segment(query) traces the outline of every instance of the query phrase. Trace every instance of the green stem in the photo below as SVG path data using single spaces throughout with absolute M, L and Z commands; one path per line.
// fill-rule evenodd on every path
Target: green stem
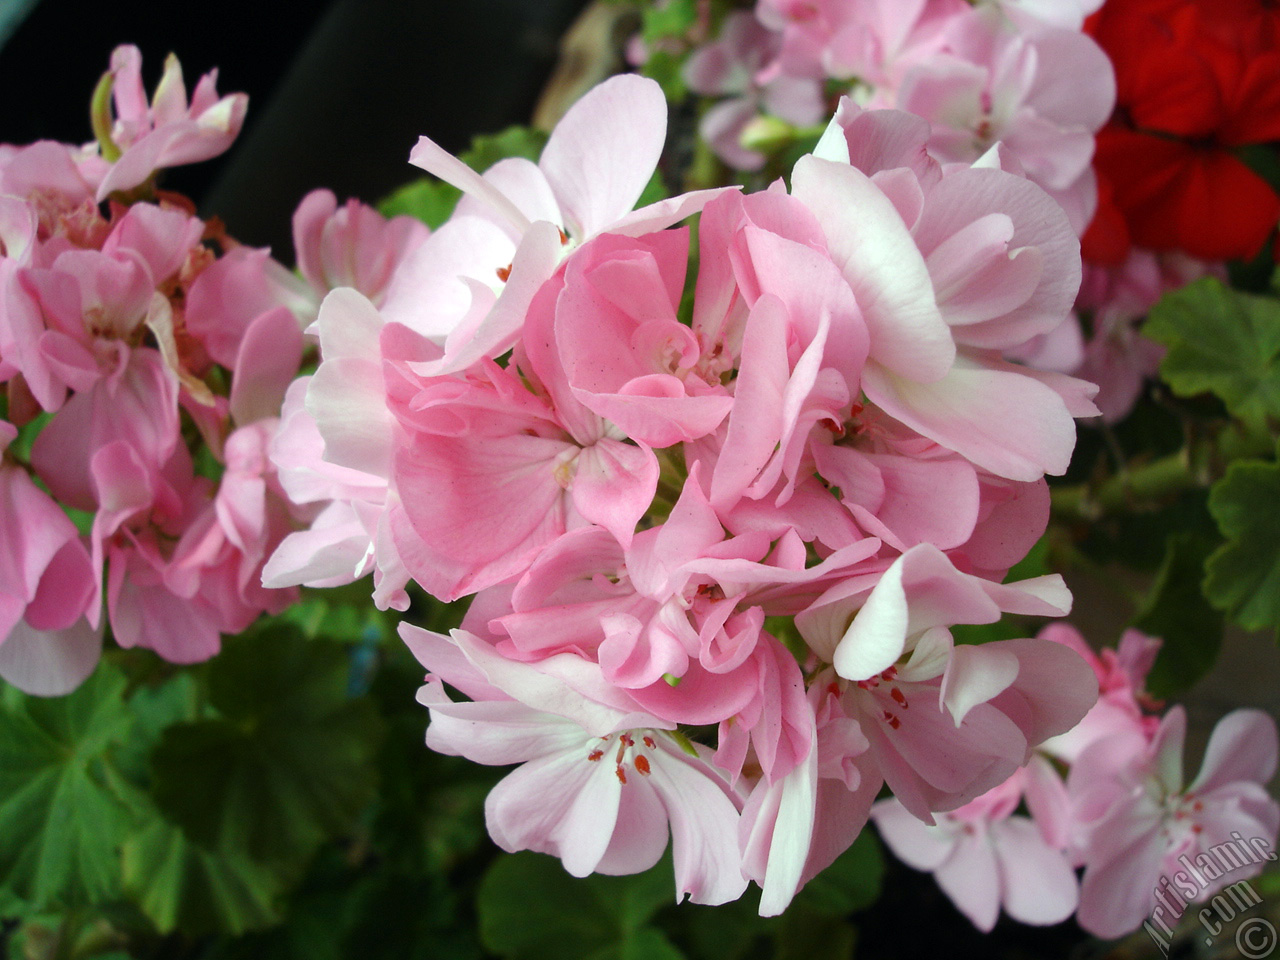
M 1236 420 L 1214 431 L 1191 436 L 1181 450 L 1135 467 L 1122 464 L 1117 472 L 1103 480 L 1051 489 L 1052 512 L 1057 519 L 1065 521 L 1093 521 L 1105 515 L 1151 507 L 1187 491 L 1208 488 L 1224 474 L 1228 465 L 1238 459 L 1269 457 L 1276 448 L 1277 437 L 1274 430 L 1265 425 L 1256 427 Z
M 1194 467 L 1189 448 L 1184 448 L 1178 452 L 1159 458 L 1139 467 L 1125 469 L 1095 486 L 1088 483 L 1056 488 L 1051 491 L 1053 514 L 1065 520 L 1094 520 L 1109 513 L 1130 510 L 1140 505 L 1166 499 L 1189 490 L 1205 488 L 1210 485 L 1212 478 L 1207 470 Z
M 93 132 L 100 147 L 102 158 L 108 162 L 113 163 L 120 158 L 122 152 L 111 136 L 112 125 L 110 103 L 113 89 L 114 75 L 109 71 L 104 73 L 91 98 L 90 116 Z
M 663 500 L 669 507 L 674 505 L 681 495 L 681 489 L 666 481 L 660 479 L 657 484 L 656 493 L 657 498 Z

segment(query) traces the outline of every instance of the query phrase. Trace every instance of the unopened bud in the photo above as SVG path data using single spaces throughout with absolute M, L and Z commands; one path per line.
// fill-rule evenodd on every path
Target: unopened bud
M 767 154 L 771 154 L 786 146 L 795 139 L 796 131 L 792 125 L 773 116 L 763 115 L 756 117 L 747 123 L 740 134 L 739 143 L 745 149 Z

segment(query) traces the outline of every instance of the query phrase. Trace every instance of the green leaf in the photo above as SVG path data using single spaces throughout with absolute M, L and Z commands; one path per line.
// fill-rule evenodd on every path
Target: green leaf
M 1206 601 L 1201 587 L 1206 559 L 1217 542 L 1196 534 L 1180 533 L 1167 537 L 1165 557 L 1152 587 L 1133 623 L 1135 628 L 1164 640 L 1158 657 L 1147 679 L 1147 689 L 1155 697 L 1165 699 L 1180 695 L 1209 671 L 1217 657 L 1222 638 L 1223 616 Z
M 321 852 L 299 889 L 288 898 L 287 923 L 270 931 L 249 936 L 216 951 L 210 960 L 419 960 L 480 960 L 487 955 L 481 950 L 472 918 L 457 913 L 462 893 L 453 886 L 461 879 L 438 874 L 408 874 L 389 869 L 383 860 L 353 863 L 349 852 L 330 847 Z
M 669 51 L 662 49 L 653 49 L 642 68 L 643 75 L 657 82 L 669 102 L 677 103 L 683 100 L 688 91 L 683 78 L 683 58 Z
M 761 956 L 763 945 L 782 922 L 782 917 L 759 917 L 759 888 L 752 885 L 739 900 L 717 906 L 684 903 L 665 908 L 659 919 L 663 928 L 674 932 L 678 941 L 694 960 L 745 960 Z
M 642 30 L 642 37 L 646 44 L 651 46 L 658 41 L 668 38 L 682 38 L 696 24 L 698 17 L 698 0 L 669 0 L 665 3 L 648 5 L 643 11 Z
M 238 934 L 276 924 L 282 919 L 278 906 L 283 882 L 271 868 L 254 862 L 240 851 L 231 849 L 208 850 L 188 840 L 181 829 L 157 817 L 124 844 L 123 870 L 126 889 L 160 932 L 166 934 L 178 929 L 188 936 L 219 932 Z
M 146 783 L 150 776 L 149 755 L 169 725 L 197 720 L 199 710 L 199 686 L 192 671 L 184 671 L 155 684 L 139 687 L 129 699 L 129 710 L 133 718 L 133 725 L 128 740 L 116 753 L 121 771 L 131 783 Z
M 1231 464 L 1225 475 L 1210 491 L 1209 508 L 1227 542 L 1214 552 L 1206 564 L 1205 594 L 1214 606 L 1229 613 L 1242 626 L 1253 631 L 1280 627 L 1280 464 L 1254 460 L 1242 460 Z
M 661 932 L 651 927 L 644 927 L 637 930 L 630 936 L 619 944 L 599 950 L 589 955 L 588 960 L 685 960 L 684 954 Z
M 450 184 L 424 177 L 402 186 L 383 199 L 378 205 L 379 213 L 388 218 L 403 215 L 411 216 L 423 222 L 433 230 L 442 225 L 451 215 L 461 195 L 461 191 Z
M 366 579 L 342 587 L 319 590 L 305 590 L 300 601 L 292 605 L 278 617 L 276 621 L 296 625 L 307 639 L 321 638 L 344 643 L 399 642 L 396 632 L 399 621 L 376 609 L 370 601 L 371 583 Z
M 801 890 L 795 901 L 796 907 L 814 914 L 832 917 L 842 917 L 854 911 L 867 908 L 879 900 L 884 872 L 884 860 L 879 841 L 871 830 L 864 829 L 846 851 Z
M 669 859 L 644 874 L 622 877 L 592 875 L 583 879 L 572 878 L 555 859 L 540 854 L 522 853 L 498 858 L 483 879 L 477 899 L 482 943 L 490 950 L 510 960 L 649 960 L 678 960 L 683 955 L 660 934 L 646 925 L 655 912 L 674 897 Z
M 382 727 L 368 698 L 355 700 L 346 695 L 350 664 L 347 647 L 321 641 L 307 641 L 294 632 L 278 628 L 228 640 L 220 656 L 208 668 L 209 701 L 221 716 L 167 727 L 152 755 L 155 803 L 194 840 L 208 848 L 243 849 L 254 859 L 304 861 L 320 842 L 351 829 L 358 814 L 374 799 L 376 782 L 375 756 Z
M 1256 427 L 1264 426 L 1268 418 L 1280 418 L 1280 304 L 1276 300 L 1232 291 L 1215 278 L 1205 278 L 1163 297 L 1152 310 L 1142 332 L 1170 349 L 1161 365 L 1161 374 L 1176 394 L 1189 397 L 1209 391 L 1218 396 L 1233 415 Z
M 127 789 L 116 768 L 111 749 L 130 736 L 131 715 L 124 698 L 125 681 L 120 672 L 105 662 L 77 691 L 65 697 L 46 699 L 8 695 L 0 712 L 0 876 L 13 895 L 28 901 L 35 909 L 51 904 L 74 906 L 97 903 L 117 895 L 119 888 L 119 847 L 134 822 Z
M 856 932 L 852 925 L 838 918 L 812 912 L 798 905 L 789 909 L 783 916 L 783 921 L 775 940 L 776 948 L 773 960 L 850 960 L 854 955 Z

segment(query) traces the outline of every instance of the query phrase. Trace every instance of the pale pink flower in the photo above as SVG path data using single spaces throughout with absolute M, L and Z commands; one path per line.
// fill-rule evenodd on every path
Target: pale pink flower
M 384 313 L 389 321 L 402 323 L 445 346 L 444 359 L 421 366 L 423 375 L 441 374 L 463 369 L 483 357 L 498 356 L 514 344 L 533 295 L 574 247 L 604 232 L 636 236 L 662 229 L 696 212 L 723 190 L 704 190 L 664 200 L 632 212 L 654 171 L 665 139 L 666 103 L 659 86 L 651 80 L 625 74 L 611 78 L 585 95 L 562 118 L 551 133 L 538 165 L 518 157 L 501 161 L 481 176 L 423 136 L 411 155 L 411 162 L 465 191 L 452 218 L 402 264 L 388 290 Z
M 718 904 L 738 898 L 745 888 L 736 840 L 741 801 L 701 751 L 669 733 L 667 723 L 639 712 L 625 713 L 597 705 L 597 723 L 584 726 L 580 709 L 572 719 L 539 707 L 562 701 L 568 690 L 552 677 L 524 664 L 509 663 L 499 676 L 485 673 L 486 660 L 475 661 L 476 645 L 463 649 L 464 661 L 446 638 L 405 627 L 401 634 L 420 661 L 432 672 L 418 698 L 433 714 L 426 741 L 433 749 L 493 765 L 521 764 L 493 789 L 486 801 L 486 822 L 496 844 L 509 851 L 532 849 L 559 857 L 571 875 L 628 874 L 647 870 L 661 857 L 671 833 L 678 900 L 687 894 L 696 903 Z M 444 693 L 440 679 L 482 695 L 471 702 L 455 703 Z
M 879 85 L 892 77 L 904 59 L 909 59 L 919 47 L 930 49 L 937 30 L 958 12 L 968 8 L 962 0 L 872 0 L 862 3 L 848 3 L 841 0 L 757 0 L 756 15 L 765 25 L 784 34 L 779 67 L 789 75 L 856 79 Z
M 990 156 L 974 166 L 943 169 L 925 152 L 928 124 L 901 112 L 861 111 L 846 99 L 813 155 L 800 159 L 793 174 L 793 194 L 809 207 L 822 225 L 831 256 L 852 288 L 870 334 L 870 353 L 861 384 L 866 395 L 894 418 L 1000 477 L 1028 481 L 1065 470 L 1074 444 L 1074 416 L 1093 415 L 1092 384 L 1009 364 L 998 353 L 1057 327 L 1066 318 L 1079 283 L 1078 243 L 1060 208 L 1033 183 L 998 168 Z
M 213 361 L 228 369 L 234 367 L 241 343 L 250 324 L 265 312 L 284 306 L 294 314 L 300 329 L 309 325 L 316 317 L 316 300 L 308 284 L 271 257 L 269 250 L 236 246 L 203 269 L 187 291 L 184 303 L 184 329 L 199 342 Z
M 831 692 L 840 699 L 842 713 L 860 723 L 876 767 L 908 811 L 928 823 L 931 811 L 955 808 L 1003 781 L 1030 758 L 1032 747 L 1076 724 L 1096 699 L 1097 685 L 1090 668 L 1074 653 L 1048 641 L 1025 639 L 956 647 L 946 627 L 954 623 L 995 622 L 1003 611 L 1060 616 L 1070 605 L 1065 589 L 1055 576 L 1003 586 L 958 572 L 936 548 L 923 544 L 908 551 L 883 572 L 848 578 L 796 617 L 797 624 L 811 648 L 834 667 Z
M 877 802 L 870 813 L 887 845 L 902 861 L 915 868 L 932 872 L 940 887 L 980 931 L 991 932 L 1001 909 L 1018 922 L 1044 926 L 1064 921 L 1075 911 L 1080 890 L 1072 866 L 1062 852 L 1047 844 L 1031 819 L 1015 814 L 1022 792 L 1021 770 L 1010 779 L 955 810 L 935 816 L 935 825 L 924 824 L 893 798 Z
M 114 442 L 125 443 L 148 474 L 157 477 L 180 444 L 176 378 L 155 350 L 122 348 L 109 354 L 112 365 L 101 376 L 96 364 L 85 373 L 84 389 L 74 393 L 41 431 L 32 447 L 32 464 L 60 503 L 90 512 L 101 506 L 88 467 L 97 451 Z
M 1038 637 L 1063 644 L 1079 653 L 1093 669 L 1099 683 L 1099 699 L 1078 725 L 1071 730 L 1042 744 L 1043 751 L 1068 763 L 1074 762 L 1081 752 L 1097 740 L 1117 734 L 1136 734 L 1148 740 L 1155 734 L 1160 722 L 1158 717 L 1147 712 L 1153 705 L 1145 693 L 1145 679 L 1155 660 L 1162 641 L 1132 629 L 1125 631 L 1117 648 L 1095 653 L 1076 629 L 1066 623 L 1053 623 L 1043 628 Z
M 401 518 L 397 526 L 406 527 L 391 480 L 395 427 L 384 380 L 382 336 L 386 328 L 390 345 L 402 331 L 414 343 L 438 352 L 437 348 L 397 327 L 388 328 L 372 303 L 355 289 L 339 288 L 324 298 L 315 327 L 324 357 L 315 375 L 293 382 L 283 402 L 281 427 L 272 442 L 271 457 L 292 503 L 323 505 L 308 530 L 290 533 L 264 568 L 264 583 L 275 588 L 293 585 L 332 586 L 350 582 L 374 571 L 374 600 L 380 608 L 406 609 L 409 601 L 404 588 L 410 578 L 389 528 L 394 518 Z M 388 361 L 401 359 L 392 348 Z M 401 541 L 412 538 L 407 531 L 400 532 Z
M 774 71 L 770 79 L 762 83 L 756 77 L 778 52 L 782 36 L 770 30 L 746 11 L 733 11 L 725 20 L 718 39 L 696 51 L 685 64 L 684 77 L 690 89 L 702 95 L 729 97 L 705 112 L 698 131 L 722 160 L 739 170 L 757 170 L 764 165 L 765 155 L 741 145 L 741 135 L 749 122 L 764 113 L 802 127 L 818 123 L 824 112 L 822 84 L 815 78 L 791 76 Z
M 876 92 L 870 105 L 896 107 L 921 117 L 931 123 L 930 150 L 940 161 L 972 163 L 999 141 L 1008 150 L 1029 178 L 1055 195 L 1078 191 L 1086 199 L 1062 204 L 1069 211 L 1079 207 L 1082 215 L 1071 222 L 1075 233 L 1082 233 L 1092 215 L 1094 134 L 1110 116 L 1115 102 L 1115 79 L 1109 59 L 1092 39 L 1076 29 L 1064 29 L 1029 20 L 1016 25 L 990 7 L 967 10 L 948 20 L 939 37 L 939 48 L 911 65 L 894 87 Z
M 552 363 L 538 364 L 534 351 L 545 322 L 537 310 L 531 310 L 530 329 L 525 343 L 535 370 L 552 396 L 564 392 L 560 380 L 577 402 L 645 447 L 660 448 L 705 436 L 719 426 L 734 402 L 716 376 L 708 371 L 697 338 L 676 316 L 687 262 L 687 232 L 683 229 L 658 232 L 637 238 L 602 236 L 583 246 L 566 266 L 562 289 L 556 301 L 553 328 L 559 369 L 542 370 Z
M 1085 929 L 1107 939 L 1129 933 L 1149 917 L 1167 924 L 1182 914 L 1187 902 L 1205 900 L 1224 886 L 1255 875 L 1274 847 L 1280 820 L 1280 807 L 1264 788 L 1277 768 L 1277 737 L 1275 721 L 1261 711 L 1240 709 L 1225 716 L 1212 732 L 1199 775 L 1188 786 L 1183 785 L 1182 756 L 1187 717 L 1181 707 L 1173 707 L 1148 745 L 1142 737 L 1118 736 L 1099 740 L 1080 754 L 1067 780 L 1086 837 L 1083 846 L 1084 871 L 1078 920 Z M 1256 837 L 1265 848 L 1260 857 L 1251 840 Z
M 701 343 L 698 359 L 708 379 L 717 379 L 724 364 L 737 366 L 733 386 L 733 406 L 711 476 L 711 498 L 719 511 L 729 510 L 741 496 L 759 499 L 776 492 L 775 503 L 784 504 L 805 471 L 809 438 L 818 423 L 837 430 L 848 416 L 851 397 L 858 395 L 861 371 L 868 352 L 868 334 L 852 290 L 825 252 L 821 230 L 809 210 L 792 197 L 769 192 L 746 197 L 728 196 L 710 203 L 703 217 L 703 263 L 709 282 L 700 281 L 695 307 L 694 333 Z M 736 309 L 746 314 L 740 319 L 718 316 L 725 298 L 724 284 Z

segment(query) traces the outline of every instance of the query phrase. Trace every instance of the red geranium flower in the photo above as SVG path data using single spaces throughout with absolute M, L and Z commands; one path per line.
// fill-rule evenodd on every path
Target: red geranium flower
M 1084 240 L 1087 255 L 1105 262 L 1119 262 L 1130 242 L 1157 250 L 1177 249 L 1205 259 L 1248 258 L 1257 253 L 1280 218 L 1280 197 L 1236 157 L 1234 148 L 1280 139 L 1280 11 L 1256 0 L 1110 0 L 1088 26 L 1114 63 L 1117 77 L 1117 111 L 1111 122 L 1099 133 L 1095 163 L 1101 185 L 1099 211 Z

